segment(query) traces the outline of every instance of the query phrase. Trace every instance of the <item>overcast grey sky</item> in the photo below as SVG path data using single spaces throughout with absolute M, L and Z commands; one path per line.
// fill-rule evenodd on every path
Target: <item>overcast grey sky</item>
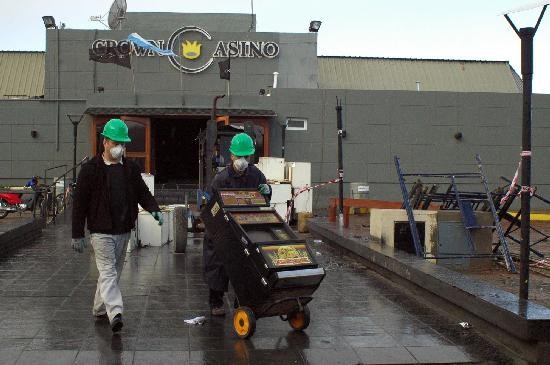
M 325 55 L 449 59 L 509 61 L 516 71 L 520 74 L 520 40 L 500 13 L 534 2 L 533 0 L 395 0 L 391 1 L 357 0 L 320 1 L 301 0 L 254 0 L 258 32 L 307 32 L 310 20 L 319 20 L 323 22 L 318 35 L 318 55 Z M 44 14 L 54 16 L 58 24 L 63 21 L 68 28 L 105 28 L 100 24 L 89 20 L 90 15 L 103 15 L 107 13 L 112 0 L 9 0 L 2 0 L 3 29 L 0 38 L 0 50 L 45 50 L 45 32 L 41 18 Z M 251 13 L 251 0 L 219 0 L 197 1 L 171 0 L 127 0 L 128 11 L 220 13 L 224 12 Z M 535 38 L 534 75 L 533 92 L 550 94 L 550 9 L 543 19 Z M 541 7 L 533 10 L 511 14 L 512 19 L 518 28 L 535 26 Z

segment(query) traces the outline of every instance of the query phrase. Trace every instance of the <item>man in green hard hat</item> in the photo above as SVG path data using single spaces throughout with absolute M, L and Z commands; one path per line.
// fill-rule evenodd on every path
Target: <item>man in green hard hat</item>
M 124 157 L 125 144 L 130 142 L 127 125 L 121 119 L 110 119 L 103 128 L 103 151 L 83 165 L 77 179 L 77 185 L 73 201 L 72 222 L 72 248 L 80 253 L 87 247 L 84 231 L 85 223 L 90 233 L 90 240 L 99 274 L 92 312 L 96 318 L 108 318 L 113 332 L 119 332 L 123 325 L 122 318 L 123 304 L 118 282 L 128 242 L 138 214 L 138 204 L 151 213 L 161 226 L 163 222 L 159 207 L 142 178 L 138 165 Z
M 266 177 L 257 167 L 250 163 L 250 156 L 254 155 L 255 149 L 252 138 L 247 133 L 239 133 L 232 138 L 229 150 L 231 154 L 231 163 L 214 177 L 213 181 L 210 187 L 210 193 L 217 189 L 224 188 L 240 189 L 241 188 L 256 188 L 269 199 L 271 198 L 271 188 L 267 183 Z M 212 315 L 219 316 L 225 315 L 223 298 L 224 292 L 227 292 L 229 280 L 224 268 L 222 261 L 216 254 L 214 248 L 214 243 L 206 232 L 203 245 L 203 271 L 205 279 L 209 287 L 209 302 Z

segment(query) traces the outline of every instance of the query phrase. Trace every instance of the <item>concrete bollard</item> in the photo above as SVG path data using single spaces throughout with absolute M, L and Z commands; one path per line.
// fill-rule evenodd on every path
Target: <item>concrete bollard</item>
M 187 239 L 187 224 L 186 209 L 182 206 L 175 206 L 173 214 L 173 231 L 174 253 L 185 253 L 186 249 Z
M 298 222 L 297 224 L 298 232 L 302 233 L 306 233 L 310 231 L 309 230 L 307 224 L 307 219 L 312 217 L 312 213 L 310 212 L 298 212 Z

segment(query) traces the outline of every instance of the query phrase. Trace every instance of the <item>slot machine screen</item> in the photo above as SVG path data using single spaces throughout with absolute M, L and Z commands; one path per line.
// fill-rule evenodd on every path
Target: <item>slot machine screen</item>
M 223 190 L 219 192 L 222 202 L 224 206 L 268 206 L 265 198 L 259 191 L 255 190 L 239 190 L 223 191 Z
M 274 245 L 262 245 L 260 249 L 269 266 L 273 268 L 308 265 L 314 263 L 304 243 L 298 244 Z
M 281 221 L 275 213 L 276 212 L 233 212 L 232 215 L 234 219 L 237 223 L 241 225 L 252 224 L 272 224 L 281 223 Z

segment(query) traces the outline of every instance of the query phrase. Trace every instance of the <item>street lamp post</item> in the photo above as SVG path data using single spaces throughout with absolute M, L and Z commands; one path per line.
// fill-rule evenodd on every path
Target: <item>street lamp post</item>
M 342 140 L 345 136 L 345 132 L 343 129 L 342 113 L 342 109 L 341 100 L 337 99 L 337 104 L 336 108 L 337 116 L 337 125 L 338 147 L 338 178 L 339 186 L 338 184 L 339 198 L 338 208 L 339 220 L 339 224 L 343 224 L 343 213 L 344 209 L 343 204 L 343 184 L 344 182 L 343 177 L 344 173 L 343 168 L 343 157 Z
M 73 161 L 72 182 L 75 183 L 76 181 L 76 157 L 77 141 L 78 125 L 82 119 L 84 115 L 85 114 L 67 114 L 67 116 L 73 125 Z
M 535 27 L 530 27 L 522 28 L 518 30 L 507 14 L 503 15 L 521 40 L 521 69 L 523 84 L 522 138 L 521 165 L 521 217 L 520 276 L 520 287 L 519 296 L 523 299 L 528 299 L 529 281 L 530 230 L 531 166 L 531 128 L 532 106 L 531 102 L 532 96 L 533 62 L 533 39 L 548 5 L 544 5 Z

